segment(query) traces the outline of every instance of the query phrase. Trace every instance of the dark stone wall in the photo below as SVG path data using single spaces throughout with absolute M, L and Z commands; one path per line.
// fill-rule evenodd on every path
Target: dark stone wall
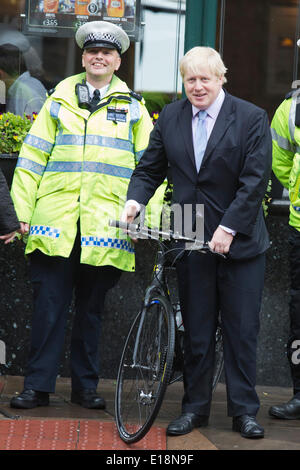
M 275 216 L 269 215 L 267 221 L 272 243 L 267 255 L 266 279 L 261 314 L 261 327 L 259 339 L 258 356 L 257 381 L 259 385 L 291 386 L 285 351 L 289 323 L 288 316 L 288 304 L 289 274 L 288 269 L 287 216 Z M 1 374 L 14 375 L 24 375 L 29 346 L 31 325 L 32 293 L 27 270 L 28 266 L 23 253 L 23 246 L 21 242 L 16 242 L 7 247 L 0 243 L 0 265 L 1 293 L 0 318 L 0 339 L 6 343 L 6 365 L 0 366 Z M 101 348 L 101 377 L 110 378 L 116 377 L 121 351 L 131 322 L 139 310 L 144 290 L 151 278 L 152 267 L 155 259 L 155 243 L 148 241 L 140 240 L 137 245 L 137 273 L 124 273 L 119 283 L 108 295 L 103 320 Z M 65 344 L 60 371 L 60 376 L 69 376 L 69 345 L 73 311 L 72 306 L 70 309 Z M 171 284 L 174 292 L 176 289 L 175 275 L 171 273 Z
M 271 248 L 267 251 L 266 262 L 266 270 L 265 283 L 261 313 L 261 324 L 258 348 L 257 383 L 263 385 L 286 386 L 291 386 L 288 362 L 286 356 L 286 345 L 289 329 L 289 317 L 288 313 L 289 295 L 289 257 L 288 234 L 288 215 L 284 216 L 268 216 L 267 223 L 271 241 Z

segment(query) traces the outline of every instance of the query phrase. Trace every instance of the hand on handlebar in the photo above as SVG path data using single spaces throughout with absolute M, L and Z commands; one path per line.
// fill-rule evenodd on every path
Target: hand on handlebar
M 127 202 L 123 210 L 120 221 L 123 222 L 128 223 L 128 224 L 133 222 L 139 211 L 137 203 L 134 202 L 136 201 L 127 201 Z M 136 243 L 138 240 L 135 238 L 131 237 L 132 241 Z
M 227 232 L 220 227 L 218 227 L 214 233 L 212 238 L 210 242 L 208 243 L 210 248 L 217 253 L 226 254 L 228 253 L 233 239 L 234 238 L 232 234 Z
M 120 219 L 122 222 L 131 223 L 133 222 L 138 212 L 136 205 L 129 203 L 130 204 L 126 204 L 124 208 Z

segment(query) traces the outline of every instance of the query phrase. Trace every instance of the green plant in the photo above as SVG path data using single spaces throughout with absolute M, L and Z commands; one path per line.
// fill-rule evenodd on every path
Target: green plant
M 171 98 L 167 93 L 155 92 L 142 92 L 142 95 L 145 100 L 146 107 L 151 117 L 155 113 L 159 114 L 165 105 L 171 103 Z
M 272 200 L 271 196 L 272 184 L 272 180 L 270 179 L 268 183 L 268 184 L 264 199 L 263 198 L 262 204 L 264 212 L 265 217 L 269 216 L 268 215 L 269 206 Z
M 5 113 L 0 113 L 0 153 L 5 153 L 7 154 L 20 152 L 19 151 L 22 145 L 23 141 L 29 130 L 32 124 L 31 120 L 27 116 L 22 117 L 9 112 Z

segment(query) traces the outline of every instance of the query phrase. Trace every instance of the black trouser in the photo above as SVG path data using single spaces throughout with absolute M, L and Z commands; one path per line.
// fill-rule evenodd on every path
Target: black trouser
M 30 354 L 25 379 L 24 388 L 38 391 L 55 392 L 55 385 L 64 343 L 67 317 L 74 290 L 75 296 L 75 306 L 76 310 L 72 329 L 71 346 L 71 377 L 73 390 L 90 389 L 95 389 L 98 383 L 99 365 L 99 341 L 101 325 L 101 316 L 107 291 L 114 286 L 120 277 L 122 271 L 110 266 L 96 267 L 80 263 L 80 237 L 78 233 L 70 258 L 46 256 L 37 250 L 30 255 L 31 279 L 34 291 L 34 308 L 32 324 L 32 334 Z
M 290 278 L 291 282 L 290 289 L 290 303 L 289 307 L 290 323 L 290 332 L 287 347 L 287 354 L 289 361 L 294 390 L 294 394 L 300 399 L 300 318 L 300 232 L 289 225 L 290 262 Z
M 256 376 L 256 358 L 257 338 L 259 330 L 259 317 L 264 280 L 265 260 L 264 254 L 248 260 L 223 260 L 214 255 L 193 252 L 184 254 L 182 259 L 177 262 L 177 270 L 179 285 L 179 291 L 185 334 L 184 395 L 182 405 L 182 412 L 193 412 L 202 415 L 209 415 L 211 402 L 215 341 L 215 333 L 219 311 L 221 315 L 224 347 L 224 356 L 229 416 L 236 416 L 245 414 L 256 415 L 259 408 L 259 400 L 255 390 Z

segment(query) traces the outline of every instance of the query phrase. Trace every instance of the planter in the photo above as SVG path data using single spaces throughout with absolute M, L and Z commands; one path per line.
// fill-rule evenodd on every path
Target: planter
M 14 172 L 16 165 L 18 157 L 18 153 L 10 154 L 1 154 L 0 152 L 0 167 L 7 181 L 9 187 L 11 186 Z

